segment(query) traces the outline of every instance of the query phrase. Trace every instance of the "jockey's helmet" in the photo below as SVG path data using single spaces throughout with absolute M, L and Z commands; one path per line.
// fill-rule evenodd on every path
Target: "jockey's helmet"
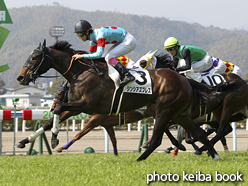
M 91 25 L 88 21 L 84 20 L 80 20 L 80 21 L 76 23 L 74 32 L 77 33 L 83 33 L 83 34 L 88 30 L 93 27 Z
M 177 39 L 173 37 L 170 37 L 166 39 L 164 43 L 164 49 L 166 49 L 174 47 L 178 45 L 179 45 L 179 43 Z

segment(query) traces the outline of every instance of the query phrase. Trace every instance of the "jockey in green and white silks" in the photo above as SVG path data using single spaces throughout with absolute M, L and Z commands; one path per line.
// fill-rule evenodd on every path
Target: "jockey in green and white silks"
M 173 37 L 169 37 L 165 42 L 164 45 L 164 49 L 166 49 L 173 57 L 173 61 L 172 65 L 176 68 L 176 71 L 180 73 L 184 73 L 186 77 L 193 79 L 198 82 L 202 81 L 201 75 L 200 73 L 212 67 L 212 62 L 211 57 L 207 52 L 200 48 L 195 46 L 183 45 L 179 45 L 179 43 L 177 39 Z M 178 63 L 179 59 L 184 59 L 185 61 L 185 66 L 179 67 L 177 68 Z

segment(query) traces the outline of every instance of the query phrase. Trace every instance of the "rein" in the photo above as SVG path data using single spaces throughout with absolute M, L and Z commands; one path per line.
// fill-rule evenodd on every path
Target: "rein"
M 23 67 L 27 67 L 30 71 L 31 69 L 30 78 L 33 83 L 38 77 L 45 78 L 49 78 L 60 77 L 61 75 L 65 76 L 64 75 L 68 73 L 71 68 L 73 61 L 77 61 L 87 67 L 89 67 L 95 69 L 99 76 L 105 75 L 103 73 L 99 71 L 97 67 L 95 65 L 94 61 L 91 59 L 90 63 L 88 64 L 82 61 L 78 60 L 74 60 L 74 58 L 71 59 L 70 64 L 68 68 L 64 73 L 58 76 L 46 76 L 38 75 L 37 73 L 41 66 L 45 61 L 46 56 L 50 61 L 54 62 L 54 59 L 50 56 L 45 53 L 45 49 L 44 51 L 39 49 L 34 49 L 39 52 L 40 52 L 41 58 L 40 63 L 35 67 L 36 64 L 35 64 L 31 62 L 31 59 L 27 60 Z M 83 71 L 80 71 L 80 72 L 76 74 L 76 76 L 80 74 Z M 74 76 L 73 78 L 75 78 Z
M 65 75 L 70 69 L 74 60 L 74 58 L 72 58 L 70 62 L 70 64 L 67 70 L 65 70 L 67 71 L 62 74 L 63 75 Z M 90 66 L 88 67 L 92 66 L 90 64 L 92 63 L 94 64 L 92 60 L 91 59 L 91 63 L 89 64 L 88 64 L 85 63 L 79 60 L 75 60 L 82 64 L 86 66 Z

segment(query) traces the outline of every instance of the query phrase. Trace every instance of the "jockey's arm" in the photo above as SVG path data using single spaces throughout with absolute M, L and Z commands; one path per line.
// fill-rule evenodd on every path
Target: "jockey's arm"
M 190 50 L 188 49 L 183 49 L 182 51 L 182 55 L 184 58 L 186 64 L 185 65 L 185 66 L 177 68 L 176 70 L 177 72 L 182 71 L 188 70 L 191 69 L 191 59 Z
M 90 51 L 89 49 L 90 54 L 84 54 L 84 58 L 87 59 L 94 59 L 101 58 L 105 48 L 105 39 L 103 38 L 101 38 L 97 40 L 97 44 L 96 44 L 92 42 L 90 42 Z
M 178 66 L 179 58 L 173 57 L 173 59 L 171 63 L 171 68 L 175 70 L 176 70 L 177 66 Z

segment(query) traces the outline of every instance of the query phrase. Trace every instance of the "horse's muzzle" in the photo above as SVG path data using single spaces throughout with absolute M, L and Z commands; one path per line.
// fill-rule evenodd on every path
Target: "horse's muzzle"
M 29 85 L 30 80 L 29 82 L 27 79 L 25 80 L 24 76 L 20 75 L 17 77 L 17 81 L 18 81 L 20 85 Z

